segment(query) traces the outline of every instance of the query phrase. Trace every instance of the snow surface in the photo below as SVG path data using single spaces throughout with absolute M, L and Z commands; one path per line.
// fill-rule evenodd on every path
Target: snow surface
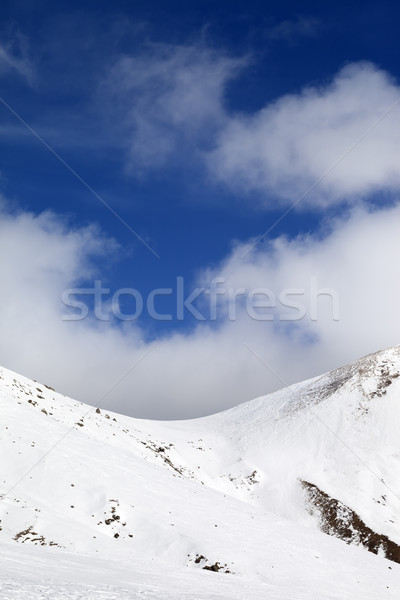
M 400 349 L 394 348 L 367 357 L 351 365 L 209 417 L 190 421 L 160 422 L 139 420 L 96 409 L 62 396 L 52 389 L 0 368 L 1 455 L 0 488 L 0 598 L 61 599 L 65 598 L 228 599 L 353 599 L 398 598 L 400 587 L 400 565 L 320 532 L 316 518 L 310 516 L 301 480 L 309 481 L 356 512 L 370 528 L 400 544 L 400 453 L 398 439 L 400 418 Z M 218 573 L 202 569 L 217 562 L 223 567 Z

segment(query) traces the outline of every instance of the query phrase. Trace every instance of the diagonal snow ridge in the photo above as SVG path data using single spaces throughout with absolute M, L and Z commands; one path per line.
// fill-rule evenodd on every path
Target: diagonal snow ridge
M 355 534 L 350 545 L 320 532 L 322 520 L 302 482 L 307 482 L 317 498 L 331 498 L 331 506 L 342 506 L 371 532 L 395 545 L 400 545 L 400 452 L 398 442 L 400 419 L 400 348 L 394 346 L 331 372 L 208 417 L 187 421 L 168 422 L 140 420 L 82 404 L 6 369 L 0 369 L 0 398 L 2 433 L 0 441 L 0 552 L 5 578 L 0 580 L 0 598 L 17 598 L 36 588 L 38 598 L 67 597 L 97 598 L 107 591 L 116 597 L 179 598 L 244 598 L 250 580 L 255 598 L 293 598 L 289 589 L 296 589 L 296 598 L 396 598 L 395 587 L 400 585 L 400 566 L 382 557 L 366 552 Z M 324 527 L 331 535 L 341 537 L 339 529 Z M 109 575 L 103 573 L 103 560 L 108 565 Z M 120 583 L 112 573 L 119 572 Z

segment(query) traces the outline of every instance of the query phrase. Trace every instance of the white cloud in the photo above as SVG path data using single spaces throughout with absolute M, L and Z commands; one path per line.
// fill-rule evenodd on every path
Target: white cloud
M 274 371 L 287 383 L 317 374 L 372 351 L 399 342 L 398 300 L 400 291 L 397 242 L 400 205 L 372 213 L 361 206 L 331 224 L 331 233 L 292 240 L 278 239 L 244 255 L 245 246 L 239 244 L 217 268 L 203 272 L 199 283 L 223 276 L 231 288 L 269 288 L 277 297 L 284 288 L 309 290 L 311 280 L 336 292 L 340 303 L 340 320 L 332 321 L 328 297 L 320 298 L 320 316 L 315 322 L 306 317 L 293 323 L 281 322 L 275 309 L 273 322 L 252 321 L 241 307 L 234 322 L 224 319 L 215 328 L 202 323 L 192 333 L 175 333 L 157 340 L 153 350 L 140 326 L 127 324 L 123 327 L 89 318 L 78 322 L 63 322 L 62 291 L 96 275 L 94 265 L 99 258 L 115 253 L 115 243 L 105 239 L 95 227 L 72 230 L 59 218 L 48 213 L 39 216 L 2 210 L 0 224 L 0 275 L 2 283 L 2 306 L 0 314 L 0 363 L 94 405 L 133 365 L 138 364 L 108 395 L 104 405 L 135 416 L 158 417 L 188 417 L 214 412 L 282 386 Z M 163 165 L 176 153 L 202 156 L 216 180 L 239 192 L 254 191 L 267 208 L 273 202 L 290 204 L 337 161 L 400 97 L 399 87 L 385 72 L 367 63 L 348 65 L 328 84 L 284 97 L 252 115 L 231 114 L 223 103 L 227 85 L 247 61 L 233 59 L 203 47 L 177 47 L 151 46 L 138 58 L 124 57 L 114 67 L 105 86 L 118 116 L 125 115 L 117 134 L 126 133 L 130 167 L 134 171 Z M 322 207 L 344 201 L 363 199 L 372 192 L 399 189 L 400 129 L 397 106 L 335 167 L 300 205 Z M 17 68 L 6 51 L 0 58 L 8 68 Z M 247 350 L 246 344 L 256 351 L 272 371 Z M 310 292 L 303 299 L 309 308 Z
M 387 72 L 368 62 L 352 63 L 340 70 L 332 80 L 308 86 L 297 93 L 285 95 L 252 114 L 232 112 L 227 105 L 228 85 L 249 63 L 248 58 L 233 58 L 200 44 L 181 46 L 153 44 L 136 56 L 123 56 L 114 65 L 102 87 L 102 99 L 106 98 L 106 112 L 115 125 L 117 136 L 126 147 L 128 171 L 137 175 L 148 169 L 162 168 L 172 157 L 179 158 L 179 164 L 205 164 L 214 181 L 227 187 L 246 202 L 253 202 L 266 208 L 292 204 L 317 182 L 316 186 L 300 202 L 298 208 L 314 207 L 323 208 L 340 203 L 354 204 L 378 191 L 396 192 L 400 187 L 400 102 L 400 88 Z M 281 25 L 285 31 L 308 29 L 309 21 L 301 20 Z
M 8 73 L 13 71 L 17 73 L 31 85 L 34 83 L 35 77 L 35 72 L 31 61 L 28 54 L 26 39 L 22 35 L 17 35 L 12 42 L 0 43 L 0 75 L 4 73 Z
M 216 179 L 237 190 L 255 192 L 267 208 L 279 202 L 286 204 L 294 202 L 322 176 L 326 174 L 313 191 L 306 196 L 299 206 L 312 206 L 325 207 L 337 202 L 353 201 L 379 190 L 398 190 L 400 186 L 400 102 L 389 114 L 384 115 L 400 98 L 400 88 L 387 73 L 368 63 L 354 63 L 342 69 L 331 82 L 325 85 L 305 88 L 301 93 L 284 96 L 251 116 L 234 116 L 221 131 L 216 149 L 207 155 L 207 162 Z
M 267 32 L 268 38 L 272 40 L 280 40 L 292 43 L 299 37 L 312 37 L 317 35 L 320 23 L 316 18 L 302 16 L 289 20 L 285 20 L 270 28 Z
M 317 278 L 319 288 L 335 288 L 340 300 L 340 321 L 331 321 L 329 298 L 321 297 L 319 301 L 320 318 L 313 322 L 307 317 L 290 325 L 278 321 L 279 312 L 272 311 L 276 318 L 272 323 L 251 320 L 244 310 L 239 310 L 236 321 L 223 320 L 216 329 L 203 324 L 190 334 L 175 333 L 169 337 L 156 340 L 156 346 L 106 398 L 103 404 L 111 409 L 142 417 L 174 418 L 196 416 L 220 410 L 282 386 L 274 371 L 287 383 L 315 375 L 372 351 L 399 342 L 398 299 L 400 295 L 400 277 L 398 262 L 398 224 L 400 220 L 400 208 L 396 207 L 373 213 L 359 209 L 346 220 L 338 220 L 325 238 L 309 237 L 292 240 L 279 239 L 242 259 L 244 247 L 238 246 L 215 270 L 204 272 L 203 280 L 222 275 L 232 287 L 266 287 L 278 294 L 284 288 L 309 288 L 311 277 Z M 62 291 L 82 280 L 96 276 L 92 259 L 115 252 L 115 244 L 105 241 L 95 228 L 70 231 L 57 217 L 47 214 L 37 217 L 24 213 L 13 215 L 3 212 L 0 224 L 0 275 L 2 283 L 2 307 L 0 315 L 0 364 L 50 385 L 83 401 L 95 404 L 150 348 L 143 331 L 135 325 L 118 328 L 107 322 L 97 322 L 90 318 L 77 322 L 62 321 L 65 308 L 60 301 Z M 248 349 L 245 344 L 254 349 L 272 369 L 265 367 Z M 308 305 L 308 292 L 304 299 Z
M 225 56 L 200 44 L 188 46 L 176 46 L 164 44 L 149 44 L 143 52 L 136 56 L 124 56 L 114 64 L 102 86 L 102 96 L 108 99 L 107 105 L 108 117 L 113 114 L 117 128 L 128 142 L 128 168 L 136 174 L 143 168 L 161 167 L 176 151 L 183 158 L 187 147 L 194 153 L 199 146 L 203 148 L 212 144 L 213 132 L 221 127 L 227 117 L 222 102 L 227 83 L 234 78 L 247 60 Z

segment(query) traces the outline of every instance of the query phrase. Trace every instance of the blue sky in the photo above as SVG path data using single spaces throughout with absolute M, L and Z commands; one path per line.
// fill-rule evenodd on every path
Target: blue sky
M 315 273 L 334 273 L 333 247 L 341 249 L 340 232 L 355 225 L 349 239 L 364 235 L 360 228 L 367 218 L 378 219 L 396 209 L 399 181 L 396 169 L 399 113 L 394 105 L 398 97 L 398 31 L 400 8 L 396 2 L 315 3 L 273 2 L 59 2 L 36 2 L 3 2 L 0 9 L 0 97 L 1 190 L 4 220 L 17 242 L 24 217 L 31 219 L 32 235 L 38 234 L 38 253 L 45 251 L 45 234 L 57 232 L 63 258 L 36 273 L 42 263 L 28 244 L 7 252 L 32 258 L 31 278 L 48 284 L 58 271 L 65 275 L 55 288 L 15 288 L 15 293 L 29 298 L 41 294 L 59 311 L 61 291 L 70 287 L 90 287 L 97 278 L 113 292 L 130 286 L 145 296 L 155 288 L 176 288 L 176 277 L 182 277 L 189 291 L 214 276 L 232 277 L 234 287 L 266 286 L 273 289 L 306 287 Z M 202 370 L 202 379 L 210 379 L 218 409 L 322 370 L 396 340 L 389 322 L 386 337 L 373 332 L 366 340 L 342 321 L 342 329 L 333 353 L 327 338 L 331 323 L 311 324 L 303 319 L 300 324 L 262 323 L 254 334 L 254 323 L 229 326 L 241 331 L 235 342 L 255 341 L 261 358 L 271 365 L 270 346 L 279 347 L 277 363 L 281 381 L 245 368 L 239 392 L 224 387 L 235 359 L 218 376 Z M 227 326 L 226 319 L 200 324 L 186 311 L 184 320 L 156 321 L 146 314 L 129 326 L 113 318 L 104 336 L 118 336 L 103 351 L 108 357 L 114 343 L 128 346 L 124 356 L 149 344 L 194 344 L 207 338 L 212 348 L 219 348 L 212 336 L 221 336 Z M 50 317 L 37 316 L 33 309 L 14 351 L 3 348 L 1 358 L 5 365 L 38 377 L 52 376 L 66 392 L 94 401 L 78 377 L 69 387 L 70 376 L 57 371 L 46 352 L 54 327 Z M 157 410 L 158 389 L 148 392 L 153 409 L 149 413 L 135 404 L 131 412 L 154 416 L 190 416 L 212 411 L 213 405 L 187 410 L 166 400 L 171 409 Z M 36 330 L 32 321 L 39 319 L 43 336 L 42 361 L 36 360 L 28 350 Z M 336 290 L 345 304 L 346 292 L 350 297 L 350 272 L 341 290 L 338 280 L 326 281 L 323 286 Z M 158 299 L 159 311 L 174 311 L 175 295 Z M 307 255 L 308 270 L 299 281 L 294 260 Z M 122 365 L 118 359 L 102 385 L 112 382 Z M 92 382 L 102 368 L 103 356 L 93 359 Z M 85 332 L 90 336 L 100 326 L 92 321 L 92 306 Z M 126 391 L 122 392 L 116 407 L 128 413 Z M 176 353 L 176 370 L 186 371 L 185 364 L 179 349 Z M 268 231 L 268 235 L 243 259 L 247 247 Z M 306 348 L 308 353 L 298 368 L 288 367 Z M 187 396 L 188 383 L 168 394 Z M 88 189 L 88 185 L 119 215 L 119 219 Z M 51 227 L 39 218 L 52 210 Z M 361 340 L 349 349 L 345 336 Z M 349 307 L 346 323 L 357 321 Z M 77 340 L 85 331 L 70 329 Z M 326 263 L 315 266 L 326 250 Z M 133 306 L 126 300 L 123 306 L 128 312 Z M 80 358 L 90 362 L 87 349 Z M 22 120 L 52 149 L 46 147 Z M 370 329 L 363 320 L 359 329 Z M 75 176 L 55 153 L 80 177 Z M 354 250 L 354 260 L 363 250 Z M 196 357 L 190 367 L 196 372 Z

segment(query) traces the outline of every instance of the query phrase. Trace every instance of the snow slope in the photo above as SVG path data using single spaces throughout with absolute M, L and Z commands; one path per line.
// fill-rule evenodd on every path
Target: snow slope
M 400 587 L 400 565 L 384 558 L 387 539 L 395 550 L 400 542 L 400 453 L 398 439 L 400 420 L 400 349 L 394 348 L 366 357 L 351 365 L 209 417 L 190 421 L 160 422 L 133 419 L 79 403 L 5 369 L 0 369 L 1 456 L 0 487 L 0 598 L 192 598 L 272 598 L 397 598 Z M 367 552 L 360 544 L 372 533 L 380 556 Z M 352 546 L 322 533 L 320 529 L 352 542 Z M 203 569 L 219 563 L 218 573 Z M 365 532 L 356 529 L 361 521 Z

